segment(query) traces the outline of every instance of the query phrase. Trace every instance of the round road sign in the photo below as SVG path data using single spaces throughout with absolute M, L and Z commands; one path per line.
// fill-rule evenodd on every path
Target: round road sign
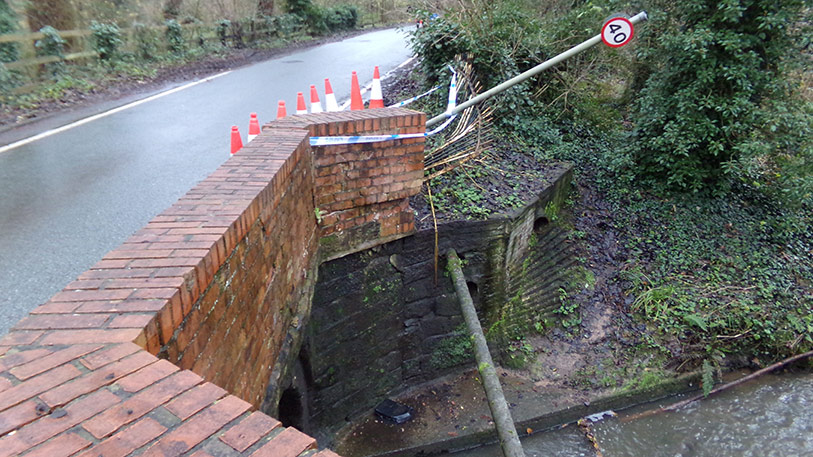
M 611 47 L 620 47 L 628 43 L 632 38 L 634 34 L 633 24 L 627 19 L 622 17 L 616 17 L 607 21 L 602 28 L 601 37 L 604 43 Z

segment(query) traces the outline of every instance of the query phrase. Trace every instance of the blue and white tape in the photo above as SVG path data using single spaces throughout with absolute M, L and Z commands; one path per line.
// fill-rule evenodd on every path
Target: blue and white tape
M 410 134 L 377 135 L 363 136 L 342 136 L 320 137 L 310 137 L 310 146 L 325 146 L 354 144 L 371 143 L 427 137 L 440 132 L 453 122 L 457 115 L 450 114 L 456 106 L 457 90 L 457 74 L 451 66 L 452 76 L 450 83 L 448 102 L 446 113 L 449 117 L 444 123 L 430 132 Z M 437 87 L 424 94 L 417 97 L 421 97 L 437 90 Z
M 371 143 L 427 137 L 435 134 L 441 131 L 454 121 L 456 115 L 451 117 L 438 127 L 431 131 L 423 133 L 407 134 L 378 135 L 364 136 L 342 136 L 320 137 L 310 137 L 310 146 L 328 146 L 354 144 Z
M 391 107 L 402 107 L 410 104 L 435 92 L 442 87 L 440 86 L 435 86 L 435 87 L 424 93 L 403 101 L 402 101 L 390 106 Z

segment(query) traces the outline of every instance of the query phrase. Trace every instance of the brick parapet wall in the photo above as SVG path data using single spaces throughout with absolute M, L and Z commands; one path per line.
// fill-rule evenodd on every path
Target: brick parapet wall
M 313 148 L 316 190 L 315 202 L 320 218 L 322 258 L 326 260 L 339 257 L 385 241 L 390 241 L 414 232 L 414 216 L 409 206 L 409 196 L 419 193 L 423 178 L 424 138 L 417 138 L 379 143 L 367 143 Z M 267 127 L 307 128 L 312 136 L 350 136 L 421 133 L 425 131 L 425 114 L 403 109 L 389 109 L 395 116 L 384 118 L 377 116 L 375 110 L 334 113 L 329 118 L 322 114 L 300 116 L 272 122 Z
M 262 134 L 202 182 L 42 306 L 35 309 L 0 340 L 0 455 L 50 456 L 205 455 L 296 456 L 315 448 L 315 440 L 254 410 L 259 403 L 289 328 L 303 325 L 303 306 L 309 306 L 320 237 L 342 234 L 347 228 L 375 225 L 384 237 L 402 236 L 412 230 L 402 195 L 382 185 L 375 193 L 377 200 L 356 213 L 349 206 L 336 222 L 317 225 L 315 201 L 324 201 L 328 188 L 321 194 L 315 183 L 322 157 L 358 154 L 358 158 L 341 162 L 362 169 L 364 153 L 385 157 L 389 147 L 396 156 L 416 161 L 423 142 L 412 140 L 332 151 L 328 148 L 309 148 L 308 135 L 314 132 L 421 132 L 424 116 L 407 110 L 379 110 L 310 117 L 267 125 Z M 410 172 L 382 165 L 377 172 L 399 179 Z M 321 450 L 322 457 L 336 454 Z

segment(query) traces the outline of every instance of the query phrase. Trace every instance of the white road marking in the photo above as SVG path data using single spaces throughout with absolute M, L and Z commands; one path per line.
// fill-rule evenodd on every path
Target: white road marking
M 64 126 L 49 130 L 41 133 L 15 142 L 5 146 L 0 147 L 0 154 L 19 147 L 74 128 L 137 106 L 175 93 L 229 74 L 232 71 L 228 71 L 218 74 L 168 90 L 134 102 L 118 107 L 102 113 L 96 114 Z

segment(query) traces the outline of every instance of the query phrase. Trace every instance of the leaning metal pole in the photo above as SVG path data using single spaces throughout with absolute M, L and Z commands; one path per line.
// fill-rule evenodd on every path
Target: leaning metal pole
M 535 67 L 512 78 L 465 102 L 458 105 L 455 109 L 437 116 L 427 121 L 426 128 L 443 121 L 448 118 L 463 111 L 467 108 L 491 97 L 517 84 L 526 80 L 559 63 L 594 46 L 602 41 L 600 34 L 540 64 Z M 646 12 L 641 12 L 629 19 L 632 24 L 636 24 L 648 18 Z
M 485 392 L 499 438 L 504 457 L 525 457 L 524 453 L 497 374 L 470 294 L 461 267 L 461 263 L 454 249 L 450 249 L 447 254 L 447 259 L 456 292 L 460 301 L 464 318 L 472 339 L 475 355 Z

